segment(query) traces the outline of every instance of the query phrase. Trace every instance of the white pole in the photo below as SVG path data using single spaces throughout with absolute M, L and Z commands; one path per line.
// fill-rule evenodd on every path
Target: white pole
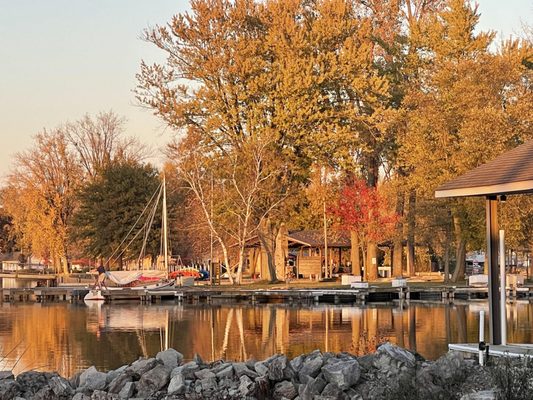
M 479 343 L 484 342 L 484 312 L 485 311 L 481 310 L 479 316 Z M 482 367 L 484 364 L 484 358 L 483 351 L 479 349 L 479 363 Z
M 167 225 L 167 215 L 166 192 L 166 179 L 164 174 L 163 176 L 163 201 L 162 205 L 163 211 L 162 209 L 163 215 L 163 230 L 164 252 L 164 268 L 167 274 L 167 276 L 169 272 L 168 267 L 168 241 L 167 234 L 168 230 Z
M 505 250 L 505 237 L 504 230 L 499 230 L 500 250 L 500 299 L 501 305 L 500 310 L 501 332 L 501 345 L 507 345 L 506 328 L 506 273 Z

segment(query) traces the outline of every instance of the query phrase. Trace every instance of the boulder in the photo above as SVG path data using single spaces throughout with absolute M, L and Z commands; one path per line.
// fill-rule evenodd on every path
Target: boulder
M 195 377 L 194 373 L 200 369 L 199 365 L 196 362 L 193 361 L 189 362 L 184 364 L 184 365 L 174 368 L 171 373 L 170 377 L 172 378 L 178 373 L 182 374 L 185 379 L 195 379 Z
M 323 358 L 321 353 L 315 351 L 306 357 L 298 373 L 299 378 L 301 382 L 307 381 L 307 376 L 312 378 L 316 378 L 320 371 L 323 365 Z
M 379 347 L 374 356 L 373 364 L 380 372 L 382 374 L 386 376 L 397 376 L 403 372 L 414 368 L 416 364 L 416 359 L 414 354 L 409 351 L 387 342 Z
M 128 372 L 138 377 L 142 376 L 146 372 L 151 370 L 160 363 L 154 358 L 143 359 L 141 358 L 130 365 L 126 370 Z
M 130 371 L 130 373 L 126 372 L 123 372 L 117 376 L 109 383 L 108 390 L 109 393 L 119 393 L 125 385 L 126 383 L 134 381 L 132 376 Z
M 48 384 L 51 389 L 57 398 L 62 398 L 66 397 L 70 398 L 74 394 L 74 390 L 70 384 L 70 382 L 64 378 L 57 376 L 51 378 Z
M 214 375 L 212 376 L 214 377 L 208 377 L 201 379 L 196 382 L 196 385 L 200 386 L 202 391 L 206 394 L 206 392 L 213 391 L 217 389 L 217 381 Z
M 108 384 L 114 380 L 117 376 L 121 374 L 126 370 L 128 366 L 126 365 L 123 366 L 117 369 L 113 370 L 107 372 L 106 381 Z
M 121 399 L 128 399 L 133 396 L 136 386 L 135 382 L 126 382 L 122 388 L 118 393 L 118 397 Z
M 315 395 L 320 395 L 327 383 L 322 376 L 317 376 L 317 378 L 310 378 L 307 383 L 303 384 L 299 387 L 299 396 L 301 400 L 313 400 Z
M 346 361 L 335 359 L 331 359 L 327 364 L 322 367 L 322 372 L 327 382 L 336 384 L 340 389 L 345 390 L 358 382 L 361 372 L 359 364 L 356 360 L 350 360 Z
M 90 396 L 88 396 L 82 393 L 76 393 L 72 398 L 72 400 L 90 400 Z
M 58 376 L 55 374 L 50 374 L 39 372 L 31 371 L 21 373 L 17 376 L 16 381 L 20 387 L 20 391 L 24 392 L 24 397 L 30 397 L 27 395 L 32 395 L 36 393 L 48 384 L 48 380 L 53 376 Z M 0 399 L 2 398 L 0 395 Z
M 273 394 L 273 399 L 276 400 L 288 399 L 291 400 L 295 398 L 298 394 L 298 393 L 295 387 L 291 382 L 287 381 L 283 381 L 275 384 Z
M 208 369 L 204 369 L 194 372 L 195 377 L 198 379 L 215 378 L 216 376 L 213 372 Z
M 337 384 L 333 383 L 328 383 L 324 388 L 320 396 L 333 398 L 341 400 L 339 399 L 343 399 L 347 397 L 343 394 L 343 391 Z
M 12 399 L 16 397 L 21 392 L 19 383 L 14 380 L 10 380 L 6 379 L 1 381 L 0 382 L 0 399 Z
M 167 391 L 169 395 L 177 395 L 184 394 L 185 392 L 186 385 L 185 384 L 185 380 L 182 374 L 180 373 L 174 376 L 170 381 Z
M 79 387 L 90 391 L 99 390 L 103 390 L 106 386 L 106 374 L 102 372 L 97 371 L 95 367 L 91 365 L 91 367 L 82 372 L 80 376 Z
M 287 357 L 282 355 L 278 355 L 273 358 L 267 363 L 268 371 L 268 378 L 274 382 L 284 380 L 284 372 L 287 367 L 288 363 Z
M 500 393 L 496 390 L 488 390 L 484 391 L 480 391 L 462 396 L 460 400 L 499 400 L 501 397 Z
M 252 379 L 254 379 L 259 376 L 258 373 L 248 368 L 245 363 L 239 362 L 238 363 L 234 363 L 233 366 L 235 373 L 239 378 L 243 376 L 243 375 L 247 376 Z
M 163 365 L 157 365 L 152 369 L 142 375 L 137 385 L 138 397 L 144 398 L 148 398 L 168 384 L 170 379 L 170 373 L 167 368 Z
M 104 391 L 100 390 L 96 390 L 92 393 L 91 398 L 91 400 L 119 400 L 119 399 L 118 395 L 114 394 L 110 394 Z
M 259 376 L 266 376 L 268 373 L 269 369 L 267 365 L 262 361 L 260 361 L 255 363 L 254 367 L 255 373 L 256 371 Z
M 200 355 L 196 353 L 193 358 L 193 361 L 197 363 L 196 364 L 200 365 L 204 365 L 205 364 L 203 360 Z
M 3 380 L 8 379 L 12 380 L 14 379 L 14 375 L 13 375 L 12 371 L 8 370 L 2 370 L 4 371 L 0 371 L 0 380 Z
M 164 351 L 157 353 L 156 358 L 159 361 L 169 368 L 172 369 L 180 365 L 183 361 L 183 355 L 174 349 L 171 348 Z
M 233 365 L 228 365 L 223 369 L 219 370 L 216 374 L 217 379 L 222 380 L 220 379 L 228 378 L 232 378 L 234 375 Z
M 290 361 L 289 364 L 293 370 L 294 371 L 297 373 L 298 373 L 303 365 L 304 359 L 305 361 L 305 356 L 303 355 L 299 355 Z
M 255 390 L 255 384 L 248 375 L 243 375 L 240 377 L 238 391 L 242 397 L 243 398 L 244 398 L 248 396 L 252 396 Z

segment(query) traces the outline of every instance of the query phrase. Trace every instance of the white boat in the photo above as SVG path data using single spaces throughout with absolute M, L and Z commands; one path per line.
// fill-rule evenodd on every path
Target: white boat
M 105 300 L 105 298 L 101 290 L 97 289 L 92 289 L 94 290 L 89 290 L 89 291 L 84 297 L 84 301 L 101 301 Z

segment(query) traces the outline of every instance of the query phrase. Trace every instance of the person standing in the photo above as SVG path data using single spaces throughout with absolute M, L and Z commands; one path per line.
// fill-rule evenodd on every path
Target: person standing
M 107 291 L 108 289 L 105 283 L 105 282 L 107 275 L 106 270 L 102 263 L 101 262 L 97 268 L 97 271 L 98 275 L 96 284 L 95 285 L 95 289 L 97 285 L 101 291 L 102 289 L 102 285 Z

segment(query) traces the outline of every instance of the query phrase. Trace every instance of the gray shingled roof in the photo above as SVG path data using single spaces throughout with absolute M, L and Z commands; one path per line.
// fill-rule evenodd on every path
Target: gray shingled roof
M 302 230 L 304 231 L 289 232 L 288 237 L 289 241 L 296 241 L 300 243 L 304 243 L 312 247 L 324 247 L 324 235 L 323 230 Z M 350 232 L 330 229 L 328 232 L 328 246 L 333 247 L 351 247 Z
M 493 160 L 474 169 L 438 187 L 435 193 L 435 197 L 447 197 L 480 196 L 503 194 L 512 194 L 533 192 L 533 139 L 511 150 L 502 154 Z

